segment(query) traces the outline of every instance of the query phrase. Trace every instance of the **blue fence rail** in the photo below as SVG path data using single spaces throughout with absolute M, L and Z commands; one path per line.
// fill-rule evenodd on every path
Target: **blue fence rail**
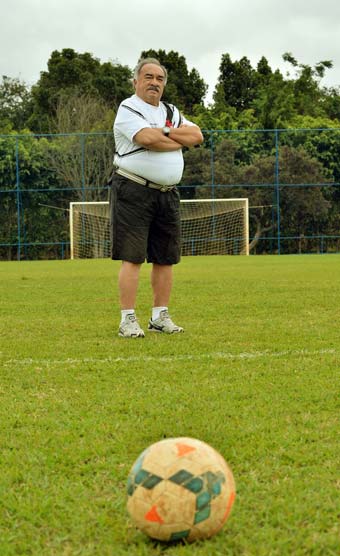
M 253 245 L 251 253 L 331 253 L 340 251 L 340 129 L 287 129 L 281 130 L 204 130 L 205 144 L 198 149 L 191 149 L 185 152 L 186 168 L 179 190 L 183 198 L 249 197 L 250 203 L 250 240 Z M 71 201 L 107 200 L 108 194 L 107 179 L 111 171 L 114 146 L 113 133 L 22 135 L 0 135 L 0 259 L 65 258 L 69 256 L 68 208 Z

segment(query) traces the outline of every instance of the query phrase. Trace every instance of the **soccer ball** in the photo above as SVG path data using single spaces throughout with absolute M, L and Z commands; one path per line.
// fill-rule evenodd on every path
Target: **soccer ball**
M 211 537 L 221 529 L 229 514 L 235 498 L 235 485 L 232 473 L 222 456 L 209 445 L 199 440 L 185 437 L 166 439 L 155 443 L 142 452 L 133 465 L 129 474 L 127 488 L 128 496 L 127 509 L 138 528 L 152 538 L 164 541 L 175 541 L 183 539 L 189 542 Z

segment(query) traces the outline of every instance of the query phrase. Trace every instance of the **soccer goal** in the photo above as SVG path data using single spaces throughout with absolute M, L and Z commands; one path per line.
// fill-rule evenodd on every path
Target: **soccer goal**
M 182 255 L 249 255 L 249 216 L 248 199 L 244 198 L 236 199 L 207 199 L 181 200 L 180 206 L 181 214 L 182 240 Z M 70 202 L 70 258 L 105 258 L 110 256 L 110 218 L 109 202 Z

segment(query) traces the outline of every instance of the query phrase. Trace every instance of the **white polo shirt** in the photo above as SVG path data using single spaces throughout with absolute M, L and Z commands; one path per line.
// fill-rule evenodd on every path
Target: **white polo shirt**
M 148 150 L 134 142 L 135 135 L 143 128 L 161 128 L 165 126 L 167 111 L 165 106 L 161 101 L 158 107 L 145 102 L 136 95 L 133 95 L 120 104 L 114 124 L 114 133 L 116 149 L 114 160 L 115 165 L 124 170 L 131 172 L 148 180 L 163 185 L 174 185 L 179 183 L 182 176 L 184 165 L 182 150 L 159 152 Z M 178 109 L 174 106 L 174 127 L 178 126 L 181 117 Z M 183 124 L 196 125 L 186 119 L 182 117 Z

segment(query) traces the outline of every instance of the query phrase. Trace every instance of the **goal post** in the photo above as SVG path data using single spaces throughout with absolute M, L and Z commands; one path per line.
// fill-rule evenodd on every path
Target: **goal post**
M 182 255 L 249 255 L 249 207 L 247 198 L 229 199 L 203 199 L 181 200 L 180 205 L 182 237 Z M 105 258 L 110 257 L 111 250 L 110 243 L 110 209 L 108 201 L 96 202 L 71 202 L 69 215 L 70 221 L 70 258 Z

